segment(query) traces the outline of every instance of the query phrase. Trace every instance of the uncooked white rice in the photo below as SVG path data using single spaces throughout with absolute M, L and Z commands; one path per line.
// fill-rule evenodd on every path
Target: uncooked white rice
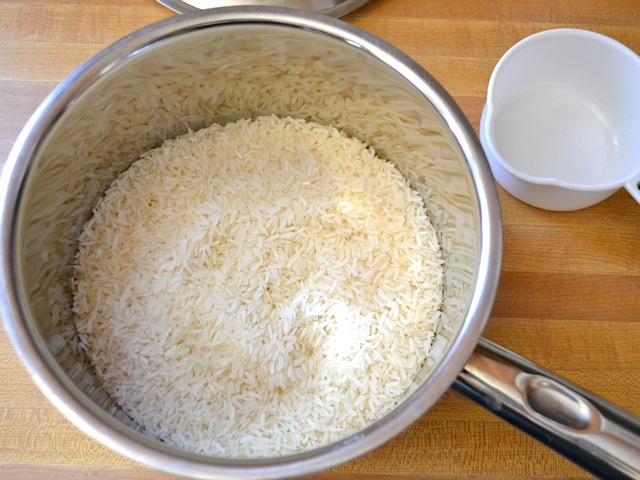
M 442 298 L 442 261 L 438 241 L 422 200 L 393 165 L 378 158 L 371 148 L 335 129 L 306 121 L 271 116 L 208 127 L 171 140 L 145 154 L 110 186 L 81 234 L 75 269 L 74 308 L 79 336 L 105 389 L 139 425 L 152 435 L 195 452 L 227 456 L 282 455 L 322 445 L 352 433 L 383 415 L 413 386 L 438 328 Z

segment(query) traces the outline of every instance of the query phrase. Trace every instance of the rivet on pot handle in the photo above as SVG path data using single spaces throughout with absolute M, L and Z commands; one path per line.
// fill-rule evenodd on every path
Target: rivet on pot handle
M 508 350 L 482 338 L 475 351 L 453 385 L 454 389 L 535 438 L 583 468 L 602 478 L 640 478 L 640 418 L 634 416 Z

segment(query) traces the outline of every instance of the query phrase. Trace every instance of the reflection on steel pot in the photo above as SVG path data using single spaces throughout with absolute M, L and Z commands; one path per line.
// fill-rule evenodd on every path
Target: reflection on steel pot
M 171 18 L 132 34 L 91 59 L 52 93 L 28 122 L 12 150 L 1 179 L 2 312 L 10 336 L 23 361 L 48 398 L 80 428 L 113 449 L 153 467 L 181 475 L 202 478 L 279 478 L 311 474 L 357 457 L 388 440 L 416 421 L 451 385 L 598 475 L 640 475 L 640 421 L 505 350 L 480 339 L 497 290 L 502 244 L 499 206 L 491 172 L 472 128 L 447 93 L 415 62 L 378 38 L 333 18 L 286 9 L 249 7 L 224 9 Z M 331 445 L 278 458 L 232 459 L 193 454 L 140 433 L 130 418 L 105 394 L 77 343 L 71 307 L 70 280 L 79 231 L 103 191 L 139 154 L 178 134 L 209 124 L 266 114 L 289 115 L 337 127 L 373 146 L 379 154 L 393 161 L 418 192 L 426 198 L 445 258 L 440 360 L 425 364 L 414 391 L 408 392 L 392 411 L 364 429 Z
M 178 13 L 185 13 L 196 12 L 206 9 L 226 7 L 253 6 L 272 7 L 285 6 L 289 8 L 296 8 L 304 11 L 324 14 L 336 17 L 340 17 L 349 13 L 355 10 L 368 2 L 368 0 L 156 0 L 161 4 L 173 10 Z

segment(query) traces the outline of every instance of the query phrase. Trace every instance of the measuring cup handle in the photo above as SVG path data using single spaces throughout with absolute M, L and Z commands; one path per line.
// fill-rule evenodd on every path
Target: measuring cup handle
M 487 340 L 482 339 L 452 388 L 540 441 L 591 473 L 601 478 L 640 478 L 640 419 L 523 358 Z
M 625 187 L 628 192 L 635 198 L 638 203 L 640 203 L 640 173 L 625 183 Z

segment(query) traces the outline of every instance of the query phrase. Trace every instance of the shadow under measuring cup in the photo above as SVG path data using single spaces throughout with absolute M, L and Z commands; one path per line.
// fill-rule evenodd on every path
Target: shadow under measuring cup
M 624 186 L 640 203 L 640 57 L 626 46 L 604 35 L 580 29 L 555 29 L 537 33 L 518 42 L 498 62 L 490 79 L 486 104 L 481 118 L 480 137 L 496 180 L 512 195 L 533 206 L 550 210 L 573 210 L 587 207 L 600 202 Z

